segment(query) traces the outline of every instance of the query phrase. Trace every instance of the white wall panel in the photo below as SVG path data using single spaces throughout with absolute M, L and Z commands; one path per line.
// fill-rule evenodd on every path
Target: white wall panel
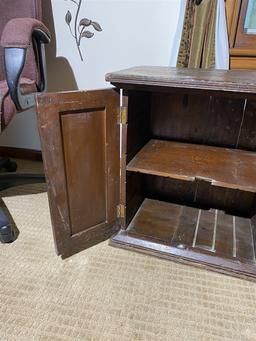
M 65 21 L 65 15 L 68 10 L 74 15 L 77 6 L 69 0 L 52 0 L 51 4 L 47 1 L 43 1 L 45 22 L 53 32 L 53 41 L 47 49 L 47 57 L 49 85 L 49 91 L 81 89 L 94 89 L 110 86 L 105 81 L 105 74 L 108 72 L 137 65 L 170 65 L 170 60 L 174 64 L 176 50 L 178 46 L 177 41 L 180 34 L 177 30 L 177 24 L 179 20 L 180 7 L 183 0 L 101 0 L 83 0 L 80 12 L 79 19 L 85 17 L 98 22 L 102 26 L 103 32 L 95 32 L 94 38 L 81 40 L 81 48 L 85 60 L 81 61 L 73 38 Z M 0 144 L 24 148 L 40 149 L 40 145 L 37 132 L 35 115 L 30 112 L 16 117 L 6 132 L 0 136 Z

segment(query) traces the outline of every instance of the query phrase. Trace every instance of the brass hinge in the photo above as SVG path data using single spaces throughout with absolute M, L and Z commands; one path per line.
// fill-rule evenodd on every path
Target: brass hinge
M 125 206 L 123 204 L 119 204 L 117 207 L 117 218 L 122 219 L 120 218 L 125 218 Z
M 120 110 L 118 120 L 118 124 L 125 124 L 127 123 L 128 115 L 128 107 L 126 107 L 122 106 L 121 108 L 120 106 Z

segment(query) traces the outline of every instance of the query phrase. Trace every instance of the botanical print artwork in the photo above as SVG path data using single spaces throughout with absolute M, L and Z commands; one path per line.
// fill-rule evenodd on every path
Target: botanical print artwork
M 67 1 L 72 2 L 76 7 L 75 11 L 74 20 L 70 10 L 68 10 L 65 16 L 65 20 L 68 26 L 69 26 L 70 32 L 73 37 L 75 40 L 80 57 L 83 62 L 83 55 L 81 49 L 81 42 L 82 38 L 91 38 L 94 36 L 94 32 L 92 32 L 89 28 L 99 32 L 102 31 L 102 27 L 98 23 L 87 18 L 83 18 L 79 20 L 79 14 L 83 0 L 64 0 Z

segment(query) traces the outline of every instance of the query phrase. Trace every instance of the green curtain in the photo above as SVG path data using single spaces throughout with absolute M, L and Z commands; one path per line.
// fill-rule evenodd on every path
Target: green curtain
M 202 0 L 198 6 L 194 0 L 187 0 L 183 29 L 177 63 L 177 67 L 202 68 L 215 68 L 215 32 L 216 20 L 217 0 Z

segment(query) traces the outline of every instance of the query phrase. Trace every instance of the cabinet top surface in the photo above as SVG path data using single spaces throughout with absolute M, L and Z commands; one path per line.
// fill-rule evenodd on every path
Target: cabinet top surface
M 196 69 L 178 68 L 166 67 L 144 66 L 141 66 L 106 74 L 106 80 L 118 86 L 133 85 L 137 85 L 154 86 L 176 88 L 197 89 L 232 92 L 251 93 L 256 93 L 256 71 L 232 70 L 210 70 Z

